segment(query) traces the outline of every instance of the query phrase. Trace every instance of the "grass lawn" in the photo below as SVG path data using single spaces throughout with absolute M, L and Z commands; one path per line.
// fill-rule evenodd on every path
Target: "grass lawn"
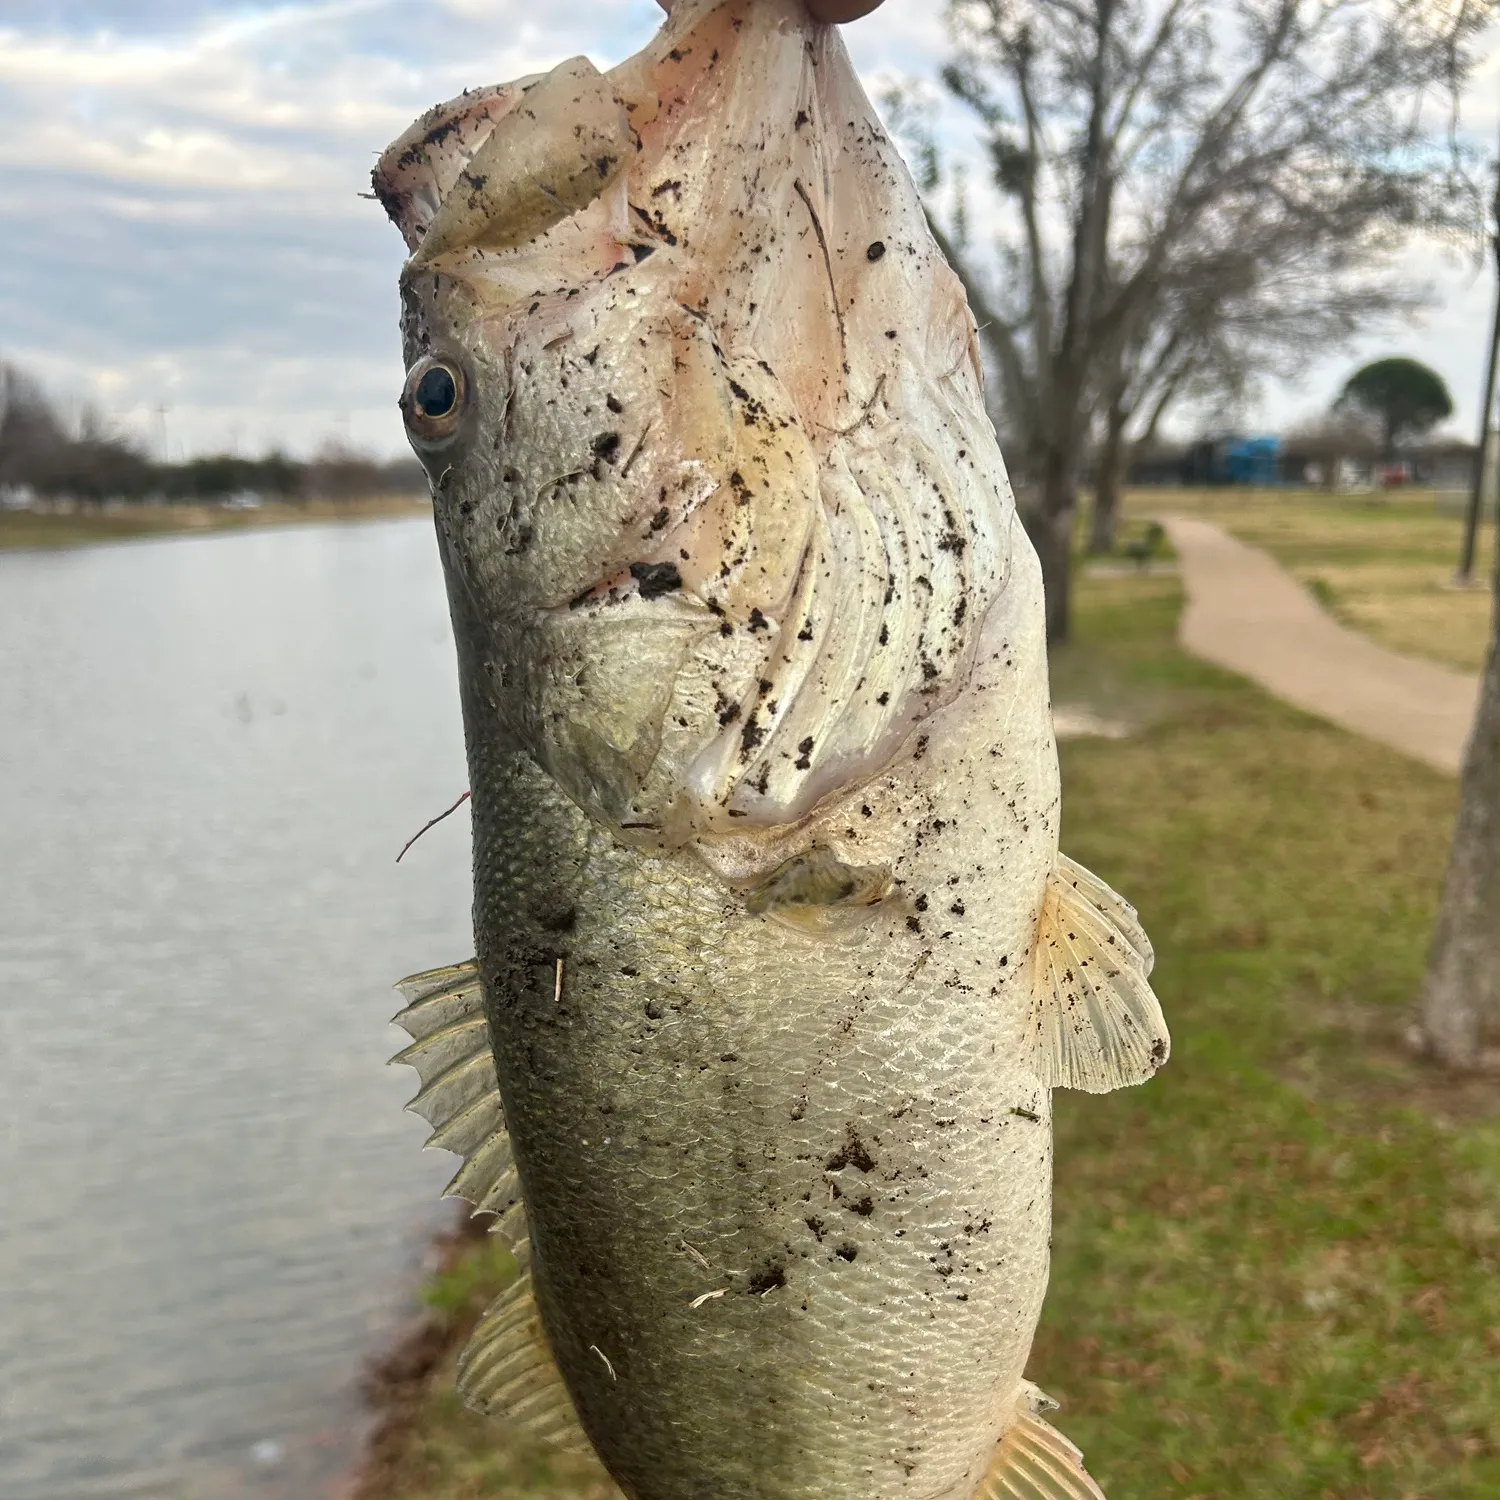
M 1455 590 L 1451 586 L 1463 534 L 1461 516 L 1437 512 L 1430 492 L 1404 492 L 1340 495 L 1311 491 L 1221 489 L 1136 491 L 1127 498 L 1126 513 L 1131 517 L 1174 511 L 1214 520 L 1240 538 L 1272 553 L 1343 622 L 1394 650 L 1476 672 L 1483 664 L 1489 625 L 1489 589 Z M 1479 534 L 1475 577 L 1487 584 L 1495 529 L 1487 523 Z
M 165 535 L 384 516 L 431 515 L 430 503 L 424 498 L 386 496 L 346 502 L 312 501 L 305 504 L 267 504 L 253 511 L 202 505 L 136 506 L 91 510 L 73 514 L 39 514 L 28 511 L 0 510 L 0 550 L 57 548 Z
M 1399 1042 L 1419 981 L 1456 792 L 1452 780 L 1275 703 L 1240 680 L 1184 657 L 1172 640 L 1181 595 L 1173 578 L 1080 580 L 1076 641 L 1056 655 L 1057 696 L 1080 703 L 1127 688 L 1142 708 L 1133 738 L 1064 744 L 1064 846 L 1137 902 L 1160 955 L 1155 980 L 1175 1036 L 1172 1062 L 1152 1084 L 1100 1098 L 1059 1094 L 1054 1275 L 1029 1374 L 1064 1404 L 1055 1421 L 1082 1448 L 1109 1500 L 1475 1500 L 1500 1494 L 1500 1088 L 1447 1082 L 1407 1056 Z M 365 1500 L 602 1500 L 610 1493 L 591 1465 L 551 1463 L 455 1405 L 449 1348 L 406 1430 L 394 1432 Z M 430 1288 L 456 1343 L 507 1267 L 482 1246 Z

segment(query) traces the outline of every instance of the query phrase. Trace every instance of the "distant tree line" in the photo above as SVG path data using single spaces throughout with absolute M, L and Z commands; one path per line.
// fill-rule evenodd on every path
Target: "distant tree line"
M 67 422 L 34 379 L 9 364 L 0 364 L 0 490 L 30 492 L 48 500 L 202 503 L 250 493 L 269 499 L 296 502 L 314 499 L 349 500 L 385 494 L 419 493 L 426 489 L 422 471 L 412 458 L 383 462 L 332 447 L 311 460 L 299 460 L 274 452 L 255 459 L 232 454 L 201 456 L 174 463 L 153 459 L 132 441 L 108 430 L 95 414 L 86 411 L 76 426 Z

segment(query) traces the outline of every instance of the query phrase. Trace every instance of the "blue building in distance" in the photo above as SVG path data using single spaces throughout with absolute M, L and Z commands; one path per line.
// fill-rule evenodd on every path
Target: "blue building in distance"
M 1245 437 L 1226 435 L 1199 441 L 1190 448 L 1184 466 L 1184 482 L 1191 485 L 1234 485 L 1267 486 L 1278 483 L 1281 440 L 1274 436 Z

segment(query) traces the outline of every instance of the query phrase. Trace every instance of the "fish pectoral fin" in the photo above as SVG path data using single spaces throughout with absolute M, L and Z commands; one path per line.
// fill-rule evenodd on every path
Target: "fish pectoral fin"
M 1037 1073 L 1045 1085 L 1101 1093 L 1147 1080 L 1167 1060 L 1171 1043 L 1160 1006 L 1147 980 L 1155 957 L 1134 910 L 1110 887 L 1072 860 L 1062 855 L 1047 878 L 1033 959 L 1031 1029 Z
M 992 1463 L 975 1496 L 975 1500 L 1106 1500 L 1102 1492 L 1084 1468 L 1082 1452 L 1037 1414 L 1040 1409 L 1057 1405 L 1028 1382 L 1024 1382 L 1016 1417 L 998 1446 Z
M 746 910 L 753 915 L 765 915 L 793 928 L 814 933 L 847 927 L 860 922 L 892 892 L 892 871 L 886 866 L 855 866 L 844 863 L 828 846 L 818 844 L 789 858 L 751 885 L 745 895 Z
M 470 1409 L 503 1420 L 523 1433 L 565 1450 L 585 1453 L 593 1451 L 546 1339 L 528 1270 L 524 1271 L 487 1309 L 459 1359 L 458 1391 Z
M 408 1003 L 393 1019 L 414 1040 L 391 1060 L 415 1067 L 422 1085 L 408 1107 L 435 1127 L 426 1145 L 442 1147 L 462 1157 L 464 1161 L 443 1194 L 462 1198 L 478 1211 L 499 1215 L 495 1228 L 519 1256 L 526 1238 L 519 1185 L 505 1123 L 476 961 L 472 960 L 407 977 L 396 985 Z

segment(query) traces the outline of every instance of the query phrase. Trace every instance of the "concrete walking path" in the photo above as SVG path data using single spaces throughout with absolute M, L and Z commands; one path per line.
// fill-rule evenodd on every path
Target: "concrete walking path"
M 1188 600 L 1178 629 L 1182 643 L 1192 654 L 1246 676 L 1282 700 L 1352 731 L 1376 739 L 1443 771 L 1457 773 L 1478 703 L 1478 677 L 1390 651 L 1338 623 L 1267 553 L 1242 543 L 1211 523 L 1191 518 L 1163 516 L 1162 520 L 1177 552 Z

